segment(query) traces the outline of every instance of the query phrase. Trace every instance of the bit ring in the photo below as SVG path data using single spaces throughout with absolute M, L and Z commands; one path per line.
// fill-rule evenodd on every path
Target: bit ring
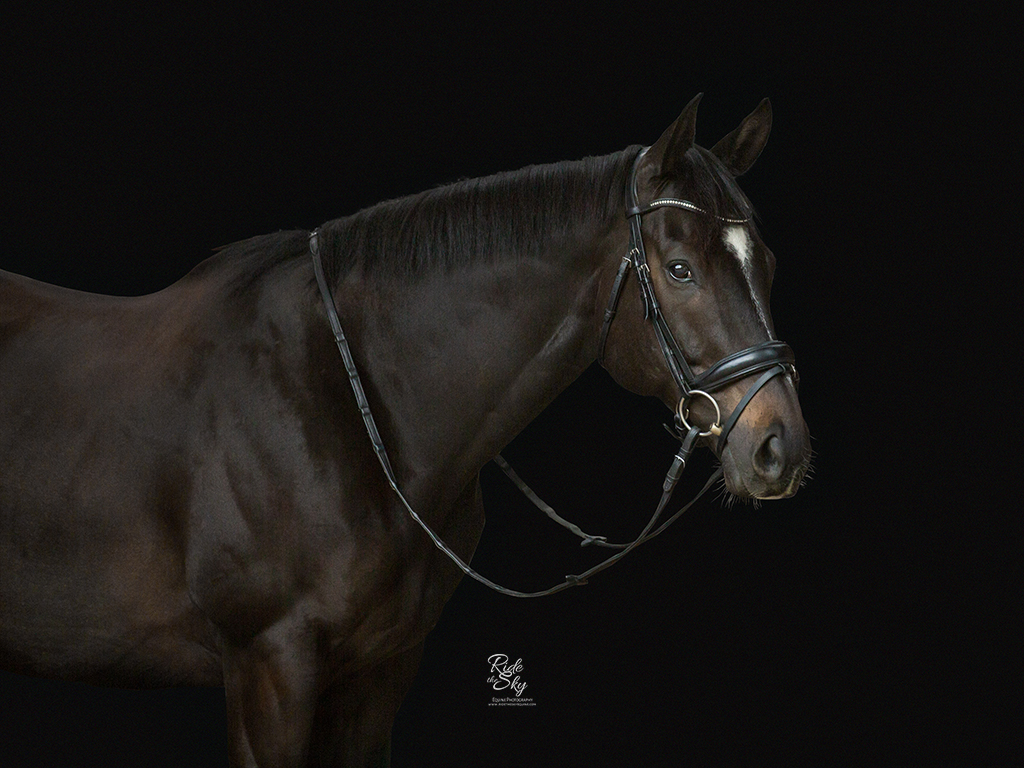
M 677 409 L 677 414 L 683 426 L 688 430 L 694 428 L 688 423 L 689 409 L 688 402 L 694 395 L 700 395 L 708 399 L 714 407 L 716 414 L 715 422 L 705 431 L 699 433 L 699 437 L 718 436 L 722 434 L 721 417 L 721 411 L 718 403 L 710 394 L 702 390 L 693 389 L 689 394 L 680 399 Z

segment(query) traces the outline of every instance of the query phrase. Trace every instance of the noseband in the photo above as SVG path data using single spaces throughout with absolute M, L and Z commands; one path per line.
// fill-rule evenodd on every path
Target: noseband
M 589 535 L 561 517 L 535 495 L 499 455 L 494 460 L 536 506 L 551 518 L 583 539 L 581 546 L 593 545 L 620 550 L 579 575 L 567 575 L 562 583 L 538 592 L 522 592 L 501 586 L 477 573 L 450 548 L 415 511 L 401 491 L 366 398 L 348 341 L 343 332 L 332 294 L 326 280 L 320 255 L 318 231 L 314 230 L 309 239 L 314 271 L 329 322 L 370 440 L 389 484 L 408 513 L 430 538 L 465 574 L 500 593 L 516 597 L 540 597 L 585 584 L 591 576 L 610 566 L 639 545 L 660 534 L 710 489 L 722 475 L 721 467 L 710 477 L 696 497 L 655 528 L 699 438 L 717 435 L 719 456 L 726 439 L 745 407 L 769 380 L 788 371 L 796 378 L 793 352 L 785 343 L 772 340 L 755 345 L 725 357 L 698 375 L 694 375 L 665 319 L 653 289 L 642 238 L 641 221 L 644 214 L 661 207 L 676 207 L 707 215 L 713 215 L 689 201 L 662 197 L 642 207 L 637 204 L 636 172 L 643 154 L 641 150 L 634 163 L 626 189 L 626 214 L 630 222 L 630 249 L 616 274 L 600 337 L 599 360 L 603 357 L 608 332 L 616 311 L 629 267 L 635 268 L 644 302 L 645 319 L 650 319 L 671 373 L 682 395 L 676 410 L 677 430 L 681 445 L 665 477 L 662 496 L 652 517 L 636 539 L 626 544 L 609 543 L 604 537 Z M 720 407 L 711 394 L 757 372 L 762 374 L 750 387 L 723 426 Z M 688 424 L 689 404 L 695 396 L 706 397 L 715 407 L 716 421 L 707 430 Z M 750 220 L 715 217 L 726 223 L 744 223 Z
M 796 382 L 795 356 L 791 348 L 784 342 L 771 339 L 726 356 L 698 375 L 694 375 L 665 318 L 653 288 L 642 233 L 642 217 L 649 212 L 666 207 L 678 208 L 713 217 L 725 223 L 740 224 L 749 222 L 750 218 L 731 218 L 714 215 L 688 200 L 660 198 L 641 206 L 638 201 L 637 174 L 645 149 L 639 152 L 633 164 L 625 190 L 626 214 L 630 224 L 629 252 L 623 258 L 614 280 L 600 335 L 599 360 L 603 364 L 605 346 L 612 321 L 615 317 L 626 278 L 631 267 L 636 273 L 644 305 L 644 318 L 651 321 L 669 370 L 681 394 L 676 410 L 676 426 L 682 436 L 694 429 L 688 422 L 689 406 L 694 397 L 702 397 L 711 402 L 716 414 L 715 421 L 705 430 L 698 430 L 698 437 L 717 436 L 716 452 L 720 457 L 729 434 L 745 408 L 761 388 L 776 376 L 790 372 Z M 742 379 L 758 373 L 762 374 L 751 386 L 722 426 L 721 410 L 712 393 L 719 391 Z

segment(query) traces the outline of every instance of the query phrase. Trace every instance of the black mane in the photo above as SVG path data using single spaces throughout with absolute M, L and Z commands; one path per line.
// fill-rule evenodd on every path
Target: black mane
M 627 167 L 636 153 L 636 147 L 610 155 L 529 167 L 517 171 L 461 181 L 407 197 L 381 203 L 344 218 L 331 221 L 319 229 L 329 279 L 338 279 L 358 262 L 368 275 L 407 279 L 418 274 L 451 269 L 512 254 L 527 256 L 537 253 L 543 245 L 561 237 L 570 237 L 580 224 L 609 219 L 622 204 Z
M 318 229 L 325 271 L 330 282 L 340 279 L 357 264 L 371 278 L 404 280 L 510 256 L 529 258 L 548 248 L 553 241 L 571 241 L 578 229 L 623 214 L 625 180 L 640 148 L 635 146 L 610 155 L 534 166 L 479 178 L 464 180 L 398 199 L 381 202 L 349 216 L 330 221 Z M 682 181 L 689 199 L 713 215 L 753 216 L 751 203 L 709 150 L 694 146 L 688 153 L 689 171 Z M 308 250 L 306 231 L 285 231 L 244 240 L 215 250 L 235 263 L 246 258 L 250 267 L 239 280 L 248 284 L 272 267 Z M 202 274 L 219 260 L 198 265 L 192 276 Z M 657 190 L 670 179 L 655 179 Z

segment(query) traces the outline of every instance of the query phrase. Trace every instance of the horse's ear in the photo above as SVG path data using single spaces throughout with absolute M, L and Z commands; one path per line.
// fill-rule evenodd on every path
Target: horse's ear
M 766 97 L 751 114 L 747 116 L 737 128 L 718 142 L 711 151 L 726 167 L 735 176 L 739 176 L 746 172 L 754 163 L 763 149 L 770 133 L 772 117 L 771 103 Z
M 654 145 L 648 150 L 647 157 L 658 169 L 660 175 L 672 175 L 682 166 L 686 152 L 693 146 L 695 133 L 697 108 L 703 94 L 699 93 L 692 99 L 672 125 L 666 130 Z

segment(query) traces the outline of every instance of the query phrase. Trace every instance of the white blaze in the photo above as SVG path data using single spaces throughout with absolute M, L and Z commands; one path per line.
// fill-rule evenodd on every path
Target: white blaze
M 754 291 L 753 284 L 753 243 L 746 227 L 738 225 L 730 225 L 723 228 L 723 242 L 738 260 L 747 282 L 748 288 L 758 316 L 767 331 L 770 338 L 774 338 L 771 333 L 765 312 Z

